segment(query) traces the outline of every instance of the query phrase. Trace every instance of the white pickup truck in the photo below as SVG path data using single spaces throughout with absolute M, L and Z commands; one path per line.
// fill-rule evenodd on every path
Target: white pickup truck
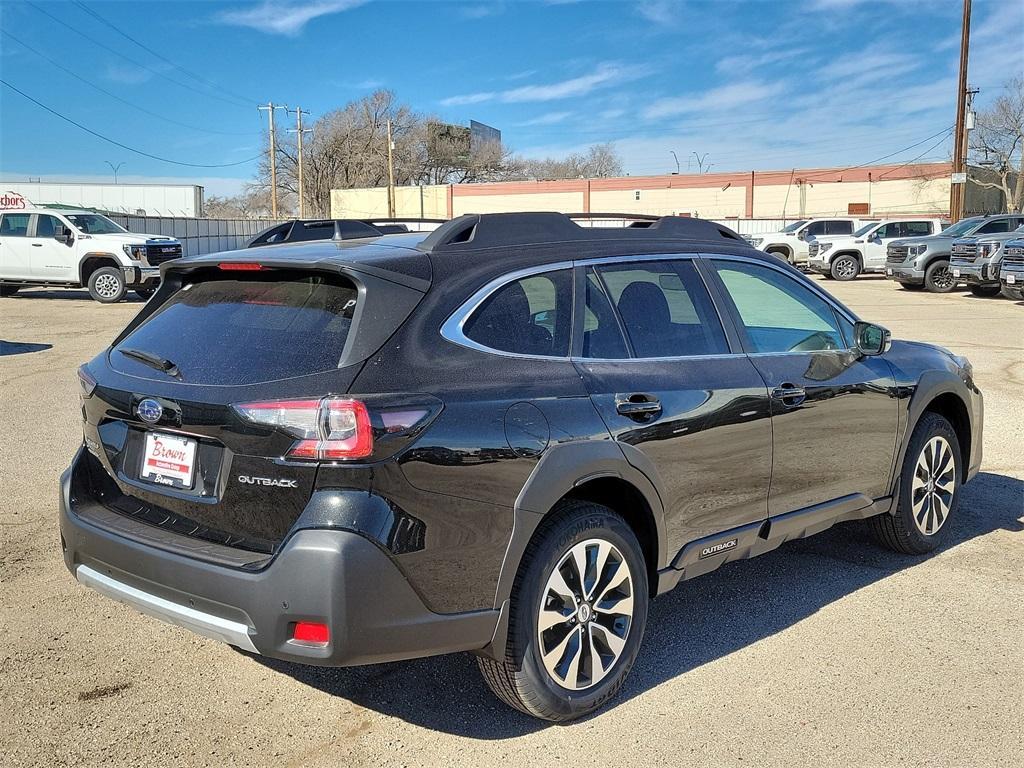
M 752 246 L 768 253 L 772 253 L 793 265 L 806 264 L 808 257 L 808 242 L 810 238 L 849 235 L 869 221 L 851 217 L 828 217 L 799 220 L 776 232 L 747 235 L 743 236 Z
M 159 282 L 159 263 L 182 256 L 182 245 L 177 239 L 129 232 L 105 216 L 89 211 L 24 207 L 0 212 L 0 297 L 10 296 L 27 286 L 87 287 L 92 298 L 105 304 L 121 301 L 130 288 L 144 300 L 153 294 Z
M 885 272 L 888 245 L 896 239 L 911 237 L 923 237 L 938 234 L 947 223 L 939 218 L 901 218 L 867 223 L 851 235 L 841 236 L 822 236 L 811 239 L 808 244 L 808 269 L 840 281 L 854 280 L 862 272 Z

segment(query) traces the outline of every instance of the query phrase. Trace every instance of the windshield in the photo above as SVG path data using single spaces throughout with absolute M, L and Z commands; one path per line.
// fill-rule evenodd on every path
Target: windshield
M 799 220 L 788 225 L 779 231 L 786 233 L 794 232 L 802 226 L 807 223 L 807 220 Z
M 128 231 L 108 218 L 98 214 L 66 214 L 66 217 L 82 232 L 88 234 L 116 234 Z
M 855 231 L 853 234 L 854 237 L 861 237 L 865 235 L 870 231 L 879 225 L 876 221 L 865 225 Z
M 939 236 L 950 237 L 957 237 L 968 233 L 983 220 L 981 217 L 975 217 L 964 219 L 949 227 L 941 232 Z

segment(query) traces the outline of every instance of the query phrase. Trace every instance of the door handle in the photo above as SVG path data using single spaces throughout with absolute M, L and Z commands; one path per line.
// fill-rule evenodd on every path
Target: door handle
M 784 383 L 772 391 L 772 395 L 773 399 L 781 400 L 785 405 L 793 407 L 799 405 L 805 401 L 806 395 L 804 388 L 788 383 Z
M 616 396 L 616 409 L 618 413 L 632 419 L 640 421 L 646 421 L 654 417 L 662 411 L 661 403 L 657 398 L 651 395 L 640 393 Z
M 40 243 L 31 243 L 32 247 L 42 247 L 42 244 Z

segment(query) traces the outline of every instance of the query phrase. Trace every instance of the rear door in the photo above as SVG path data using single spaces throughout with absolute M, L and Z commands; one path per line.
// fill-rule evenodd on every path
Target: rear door
M 764 519 L 771 466 L 771 425 L 767 390 L 750 359 L 733 347 L 692 259 L 660 257 L 656 259 L 592 263 L 580 268 L 585 300 L 582 334 L 577 334 L 574 359 L 595 404 L 613 437 L 622 444 L 627 458 L 642 471 L 652 471 L 665 507 L 669 552 L 673 554 L 690 541 Z
M 31 214 L 25 213 L 5 213 L 0 216 L 0 277 L 12 279 L 27 280 L 32 279 L 31 260 L 31 248 L 28 236 Z
M 724 301 L 735 318 L 751 360 L 770 390 L 774 459 L 768 512 L 777 515 L 858 494 L 873 499 L 886 495 L 896 442 L 898 414 L 894 380 L 887 362 L 881 357 L 863 357 L 851 348 L 853 324 L 800 277 L 766 263 L 716 256 L 710 263 Z

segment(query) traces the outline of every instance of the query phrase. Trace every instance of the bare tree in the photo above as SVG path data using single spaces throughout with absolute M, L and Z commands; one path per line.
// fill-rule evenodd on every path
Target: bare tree
M 549 158 L 538 160 L 523 160 L 524 171 L 527 177 L 541 180 L 552 179 L 603 178 L 620 175 L 623 171 L 621 159 L 612 142 L 592 146 L 584 153 L 573 153 L 564 158 Z
M 233 196 L 221 196 L 211 195 L 206 197 L 204 201 L 204 217 L 209 218 L 270 218 L 272 209 L 269 190 L 249 183 L 240 194 Z
M 1016 76 L 1006 83 L 1003 92 L 990 108 L 978 114 L 975 129 L 971 132 L 973 162 L 991 166 L 998 181 L 992 181 L 970 178 L 971 182 L 982 187 L 1002 190 L 1007 212 L 1024 212 L 1024 174 L 1022 166 L 1022 151 L 1024 147 L 1024 77 Z

